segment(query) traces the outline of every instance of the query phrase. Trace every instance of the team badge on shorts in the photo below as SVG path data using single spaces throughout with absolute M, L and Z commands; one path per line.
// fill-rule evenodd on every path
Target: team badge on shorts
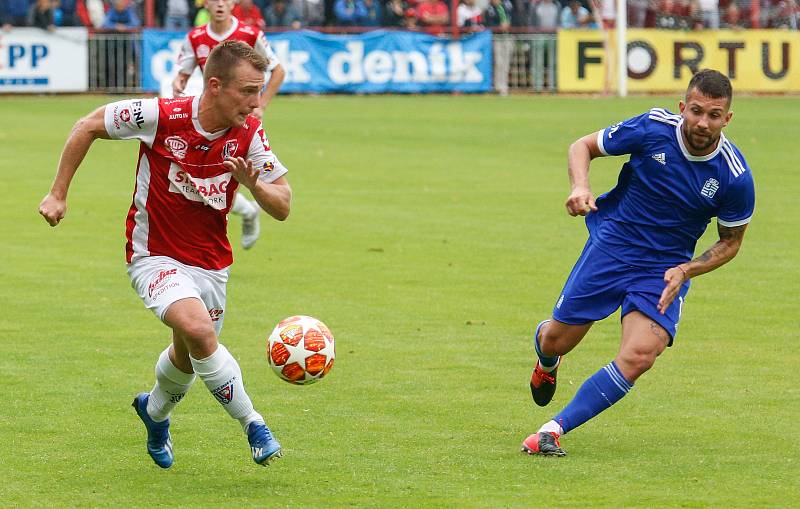
M 230 380 L 212 392 L 215 398 L 222 404 L 227 404 L 231 402 L 234 396 L 233 392 L 234 384 L 236 378 L 235 377 Z

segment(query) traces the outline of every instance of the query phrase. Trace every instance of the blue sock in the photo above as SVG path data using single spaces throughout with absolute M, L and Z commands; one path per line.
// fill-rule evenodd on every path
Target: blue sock
M 633 388 L 633 384 L 627 381 L 613 361 L 594 374 L 584 382 L 568 405 L 552 419 L 562 427 L 565 433 L 579 426 L 600 413 L 621 399 Z
M 536 328 L 534 338 L 534 342 L 535 350 L 539 360 L 540 365 L 547 370 L 554 368 L 557 364 L 560 356 L 549 357 L 543 355 L 540 348 L 539 337 L 542 326 L 551 320 L 547 319 L 539 323 Z

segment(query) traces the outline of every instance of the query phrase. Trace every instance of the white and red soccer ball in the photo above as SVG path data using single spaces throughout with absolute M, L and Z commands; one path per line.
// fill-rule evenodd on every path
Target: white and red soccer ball
M 267 358 L 272 369 L 280 378 L 292 384 L 305 385 L 313 383 L 321 379 L 328 374 L 334 364 L 335 354 L 334 338 L 327 326 L 322 322 L 310 316 L 297 315 L 286 318 L 277 325 L 269 336 L 267 344 Z

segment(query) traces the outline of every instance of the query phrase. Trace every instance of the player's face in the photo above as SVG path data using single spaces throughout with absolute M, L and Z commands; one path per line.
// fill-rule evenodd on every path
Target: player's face
M 230 82 L 220 87 L 219 94 L 217 99 L 218 111 L 231 127 L 244 125 L 246 117 L 259 105 L 260 92 L 264 85 L 264 74 L 246 62 L 240 62 Z
M 683 135 L 692 155 L 706 155 L 715 149 L 723 128 L 728 124 L 733 113 L 728 110 L 730 101 L 726 98 L 713 98 L 705 96 L 694 87 L 686 96 L 686 102 L 681 101 L 679 105 L 680 111 L 683 118 Z
M 230 18 L 234 4 L 234 0 L 206 0 L 205 5 L 214 21 L 219 22 L 225 22 Z

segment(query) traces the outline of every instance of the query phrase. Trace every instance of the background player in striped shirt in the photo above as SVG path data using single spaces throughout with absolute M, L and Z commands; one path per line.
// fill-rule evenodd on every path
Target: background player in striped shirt
M 50 226 L 57 226 L 67 212 L 67 192 L 75 172 L 95 139 L 136 139 L 140 141 L 134 195 L 126 223 L 126 259 L 132 284 L 147 308 L 151 309 L 172 331 L 172 344 L 162 352 L 155 366 L 156 383 L 150 392 L 137 395 L 132 404 L 147 429 L 147 451 L 158 466 L 169 469 L 174 459 L 170 431 L 170 414 L 198 377 L 232 418 L 238 420 L 247 436 L 255 463 L 264 465 L 281 454 L 281 448 L 245 391 L 238 362 L 218 340 L 225 314 L 226 286 L 233 257 L 226 233 L 227 215 L 239 184 L 249 188 L 264 211 L 280 221 L 288 217 L 292 192 L 284 176 L 287 170 L 273 153 L 259 120 L 250 114 L 259 105 L 259 95 L 264 83 L 265 59 L 251 47 L 239 41 L 226 41 L 211 51 L 205 71 L 205 91 L 202 96 L 170 99 L 129 99 L 102 106 L 76 124 L 63 149 L 54 183 L 38 209 Z
M 177 64 L 179 71 L 172 84 L 173 97 L 179 97 L 183 94 L 196 67 L 202 71 L 211 50 L 220 43 L 227 40 L 238 40 L 244 42 L 252 47 L 267 60 L 267 70 L 268 78 L 266 86 L 260 96 L 259 105 L 252 113 L 261 121 L 264 111 L 278 91 L 285 77 L 285 71 L 262 31 L 256 27 L 245 25 L 231 14 L 236 0 L 206 0 L 206 7 L 209 11 L 211 18 L 209 23 L 196 28 L 189 32 L 184 40 Z M 231 212 L 243 217 L 241 242 L 245 249 L 251 248 L 260 236 L 259 209 L 257 204 L 246 199 L 244 195 L 237 194 Z M 193 94 L 200 95 L 200 91 L 192 91 Z
M 659 108 L 583 137 L 571 145 L 569 152 L 569 176 L 572 190 L 566 204 L 568 214 L 585 216 L 590 235 L 555 305 L 551 319 L 542 321 L 536 328 L 534 342 L 538 359 L 529 383 L 534 401 L 544 407 L 553 398 L 560 359 L 581 341 L 595 321 L 603 319 L 621 307 L 622 333 L 620 350 L 615 359 L 591 376 L 578 390 L 571 402 L 523 443 L 522 450 L 530 454 L 565 456 L 559 437 L 586 422 L 625 396 L 639 377 L 652 367 L 657 357 L 674 341 L 691 278 L 709 272 L 730 261 L 737 254 L 755 207 L 753 177 L 742 154 L 721 132 L 731 119 L 732 88 L 728 78 L 715 70 L 702 70 L 691 79 L 678 116 Z M 590 160 L 599 156 L 630 154 L 630 160 L 623 165 L 616 188 L 595 200 L 588 178 Z M 716 216 L 719 240 L 699 257 L 692 258 L 696 244 L 712 218 Z

